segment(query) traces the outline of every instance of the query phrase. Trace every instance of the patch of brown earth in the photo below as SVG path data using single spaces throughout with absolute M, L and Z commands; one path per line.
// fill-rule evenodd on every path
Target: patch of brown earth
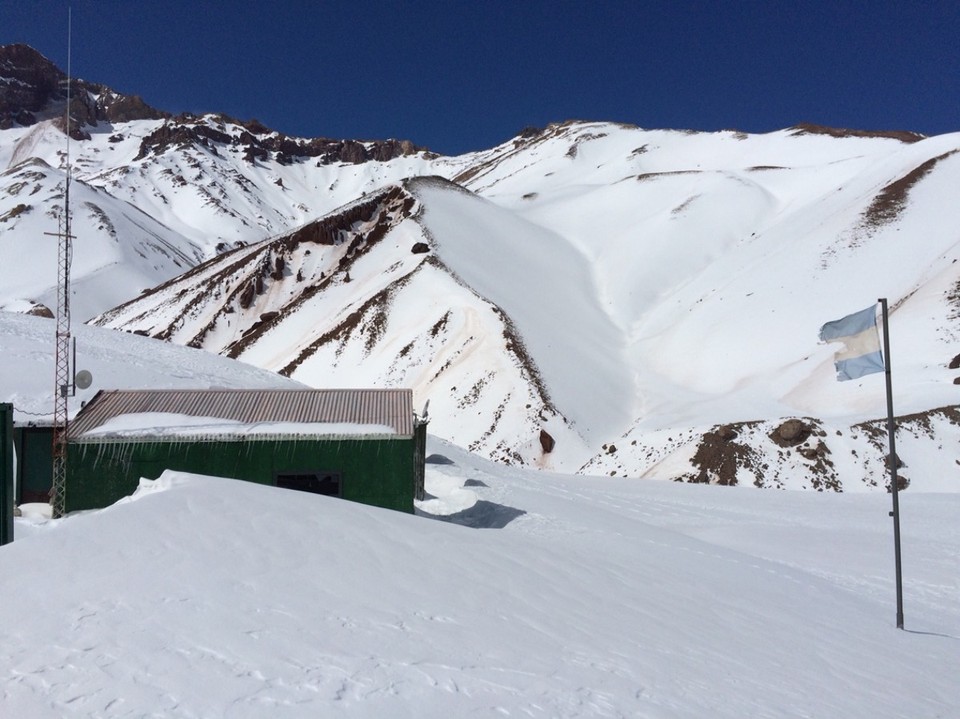
M 870 205 L 863 213 L 860 223 L 863 228 L 875 228 L 893 221 L 905 208 L 909 192 L 921 179 L 931 172 L 938 162 L 958 152 L 957 149 L 928 160 L 900 178 L 884 187 L 874 198 Z
M 809 123 L 801 123 L 792 127 L 793 135 L 804 135 L 809 134 L 824 135 L 836 138 L 879 138 L 894 139 L 909 144 L 925 139 L 925 135 L 909 131 L 868 131 L 843 128 L 835 128 Z
M 751 447 L 736 441 L 741 430 L 748 423 L 738 423 L 718 426 L 703 435 L 692 461 L 693 465 L 699 469 L 698 474 L 687 476 L 687 482 L 733 486 L 737 484 L 737 471 L 739 466 L 754 466 L 756 458 Z

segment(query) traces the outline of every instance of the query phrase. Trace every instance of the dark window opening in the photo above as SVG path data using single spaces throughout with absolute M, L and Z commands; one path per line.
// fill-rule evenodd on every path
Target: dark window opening
M 341 497 L 341 477 L 339 473 L 333 472 L 313 472 L 315 473 L 281 474 L 276 474 L 276 486 L 283 488 L 329 496 Z

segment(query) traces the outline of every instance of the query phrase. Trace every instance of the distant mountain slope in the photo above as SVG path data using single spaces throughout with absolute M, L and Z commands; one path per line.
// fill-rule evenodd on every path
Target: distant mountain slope
M 529 353 L 510 314 L 458 274 L 467 269 L 461 255 L 434 241 L 424 226 L 425 207 L 449 207 L 463 191 L 440 179 L 405 183 L 374 193 L 290 234 L 230 252 L 99 317 L 95 324 L 131 330 L 220 353 L 280 372 L 310 384 L 328 386 L 387 385 L 413 387 L 420 402 L 431 401 L 430 413 L 474 449 L 504 461 L 549 464 L 540 437 L 543 430 L 573 462 L 584 454 L 582 441 L 566 422 L 548 392 L 534 356 Z
M 138 98 L 122 95 L 104 86 L 76 79 L 72 83 L 73 92 L 70 153 L 73 180 L 120 202 L 95 201 L 105 221 L 118 227 L 121 244 L 135 246 L 143 239 L 138 231 L 125 232 L 114 212 L 126 203 L 149 215 L 165 243 L 187 249 L 191 265 L 226 250 L 287 232 L 364 194 L 413 174 L 435 174 L 446 161 L 405 140 L 370 141 L 292 138 L 270 130 L 255 121 L 241 122 L 222 115 L 176 116 L 149 107 Z M 63 185 L 68 141 L 62 131 L 66 101 L 66 75 L 31 47 L 15 45 L 0 48 L 0 172 L 17 172 L 23 163 L 45 162 L 50 183 Z M 51 214 L 62 208 L 62 196 L 50 193 L 35 196 L 29 203 L 10 183 L 0 190 L 0 218 L 26 212 L 20 205 L 28 205 L 35 222 L 19 226 L 21 235 L 58 231 Z M 112 278 L 108 295 L 82 294 L 77 311 L 85 320 L 174 275 L 160 264 L 149 277 Z M 48 302 L 50 281 L 41 278 L 32 284 L 22 275 L 15 285 L 0 284 L 0 307 Z M 86 278 L 86 266 L 98 265 L 98 247 L 78 239 L 76 281 Z M 0 242 L 0 266 L 10 266 L 18 249 Z M 463 164 L 455 161 L 447 172 L 453 173 Z M 38 261 L 42 275 L 49 266 Z
M 951 441 L 960 352 L 960 206 L 953 199 L 960 182 L 960 133 L 927 138 L 909 133 L 873 133 L 802 125 L 763 135 L 657 130 L 600 122 L 568 122 L 527 130 L 496 148 L 448 159 L 398 141 L 366 142 L 288 138 L 259 125 L 215 115 L 109 120 L 90 112 L 74 146 L 77 205 L 76 305 L 102 324 L 228 355 L 317 386 L 412 386 L 420 403 L 430 402 L 434 433 L 500 460 L 560 469 L 755 484 L 761 466 L 763 486 L 851 487 L 840 475 L 855 471 L 857 486 L 883 486 L 882 471 L 820 461 L 835 443 L 870 458 L 883 452 L 857 426 L 885 415 L 882 377 L 837 384 L 830 347 L 817 345 L 819 325 L 886 297 L 890 300 L 897 411 L 918 417 L 918 448 L 926 425 L 937 427 L 929 442 Z M 38 310 L 52 298 L 51 257 L 30 250 L 45 232 L 54 231 L 65 136 L 38 112 L 32 125 L 13 119 L 0 137 L 0 230 L 13 240 L 0 242 L 0 306 Z M 801 444 L 782 446 L 768 436 L 797 418 L 807 427 Z M 796 461 L 811 470 L 801 479 L 784 469 Z
M 154 285 L 157 281 L 180 274 L 196 264 L 204 256 L 201 247 L 179 235 L 138 208 L 84 182 L 71 182 L 72 233 L 74 237 L 72 266 L 72 309 L 78 320 L 83 320 Z M 61 231 L 65 175 L 42 160 L 30 158 L 0 173 L 0 308 L 15 308 L 14 301 L 28 301 L 54 311 L 57 305 L 57 232 Z

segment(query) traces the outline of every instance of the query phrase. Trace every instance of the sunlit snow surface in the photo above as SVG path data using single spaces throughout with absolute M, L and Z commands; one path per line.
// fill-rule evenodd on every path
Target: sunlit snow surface
M 295 388 L 304 386 L 270 372 L 198 350 L 189 349 L 130 334 L 79 325 L 72 330 L 77 346 L 77 368 L 91 372 L 94 381 L 89 388 L 77 391 L 69 401 L 71 417 L 101 389 L 120 389 Z M 53 416 L 54 352 L 56 325 L 54 320 L 0 311 L 0 400 L 14 404 L 14 422 L 49 421 Z
M 39 505 L 26 505 L 15 526 L 16 541 L 0 549 L 0 706 L 4 717 L 354 717 L 530 716 L 535 717 L 950 717 L 960 709 L 960 582 L 958 576 L 960 495 L 912 491 L 901 494 L 906 632 L 896 629 L 889 495 L 744 490 L 619 478 L 575 477 L 500 467 L 434 438 L 429 440 L 425 498 L 416 517 L 334 499 L 236 481 L 169 473 L 109 508 L 49 521 Z M 205 353 L 106 330 L 79 328 L 81 364 L 118 387 L 296 386 L 271 374 Z M 15 404 L 18 422 L 48 409 L 53 321 L 0 313 L 0 397 Z
M 419 517 L 237 481 L 169 473 L 113 507 L 60 520 L 17 520 L 17 541 L 0 550 L 0 569 L 8 589 L 0 608 L 0 697 L 9 716 L 371 717 L 531 716 L 536 717 L 947 717 L 960 709 L 960 608 L 956 570 L 958 495 L 908 495 L 903 502 L 906 631 L 896 630 L 888 496 L 744 491 L 723 488 L 597 478 L 576 478 L 502 468 L 434 440 L 428 449 L 455 462 L 427 465 L 427 499 Z

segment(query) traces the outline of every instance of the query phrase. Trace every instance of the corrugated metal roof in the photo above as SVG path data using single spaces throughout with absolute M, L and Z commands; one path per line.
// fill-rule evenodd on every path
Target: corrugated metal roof
M 413 432 L 412 389 L 205 389 L 199 390 L 163 389 L 159 390 L 105 390 L 98 393 L 83 409 L 69 426 L 68 440 L 77 440 L 86 433 L 121 415 L 144 413 L 166 413 L 200 417 L 213 417 L 248 424 L 263 422 L 309 423 L 343 423 L 391 426 L 400 437 L 411 437 Z

